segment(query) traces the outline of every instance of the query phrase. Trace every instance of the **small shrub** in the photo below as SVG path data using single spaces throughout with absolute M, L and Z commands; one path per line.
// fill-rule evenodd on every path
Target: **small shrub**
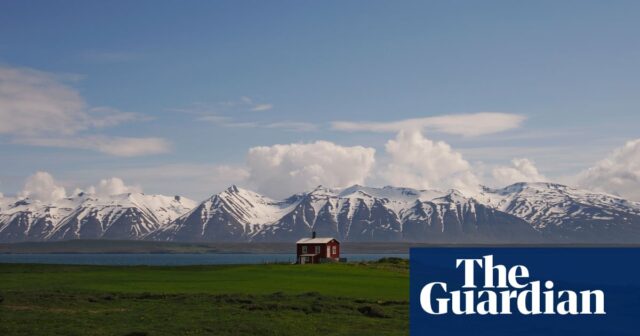
M 275 292 L 271 294 L 270 295 L 271 298 L 282 298 L 286 295 L 284 293 L 279 291 L 280 292 Z
M 321 293 L 313 291 L 311 292 L 306 292 L 299 295 L 301 297 L 319 297 Z
M 260 305 L 256 304 L 251 304 L 243 306 L 243 308 L 250 311 L 263 310 L 264 310 L 264 307 Z
M 107 301 L 111 301 L 115 299 L 115 296 L 111 294 L 106 294 L 101 296 L 101 299 Z
M 406 259 L 395 257 L 386 257 L 378 260 L 377 263 L 381 263 L 398 264 L 405 264 L 409 261 Z
M 369 317 L 378 318 L 386 318 L 390 317 L 379 307 L 375 306 L 362 306 L 358 308 L 358 311 L 362 314 Z

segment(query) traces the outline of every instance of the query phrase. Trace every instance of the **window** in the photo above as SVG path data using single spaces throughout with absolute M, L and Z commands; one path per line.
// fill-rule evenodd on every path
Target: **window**
M 333 255 L 337 254 L 337 248 L 336 246 L 332 246 L 332 253 Z
M 307 252 L 307 246 L 302 246 L 302 254 L 306 254 Z
M 319 246 L 315 246 L 315 253 L 318 254 L 321 252 L 321 247 Z

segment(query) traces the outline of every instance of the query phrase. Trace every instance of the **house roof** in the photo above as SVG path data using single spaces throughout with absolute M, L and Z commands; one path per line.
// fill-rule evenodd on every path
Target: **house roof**
M 303 238 L 297 241 L 297 244 L 325 244 L 330 242 L 333 240 L 335 240 L 335 238 L 328 237 L 326 238 L 319 237 L 317 238 Z

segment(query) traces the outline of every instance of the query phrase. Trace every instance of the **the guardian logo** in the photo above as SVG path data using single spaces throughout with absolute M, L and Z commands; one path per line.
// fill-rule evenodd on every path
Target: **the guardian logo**
M 423 311 L 431 315 L 443 315 L 447 314 L 462 315 L 509 315 L 513 314 L 532 315 L 605 315 L 605 293 L 601 290 L 583 290 L 578 292 L 570 290 L 555 290 L 553 280 L 542 281 L 529 281 L 529 270 L 523 265 L 518 265 L 508 268 L 504 265 L 494 264 L 493 255 L 487 255 L 480 259 L 456 259 L 455 265 L 463 274 L 464 283 L 461 290 L 450 288 L 446 282 L 432 282 L 423 286 L 420 292 L 420 304 Z M 476 272 L 484 272 L 483 280 L 483 284 L 476 284 Z

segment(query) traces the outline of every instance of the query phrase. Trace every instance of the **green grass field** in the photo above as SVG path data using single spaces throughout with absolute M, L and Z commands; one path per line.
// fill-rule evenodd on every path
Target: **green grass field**
M 197 266 L 166 267 L 76 266 L 48 265 L 0 265 L 0 335 L 300 335 L 402 335 L 408 333 L 408 268 L 405 261 L 361 264 Z

